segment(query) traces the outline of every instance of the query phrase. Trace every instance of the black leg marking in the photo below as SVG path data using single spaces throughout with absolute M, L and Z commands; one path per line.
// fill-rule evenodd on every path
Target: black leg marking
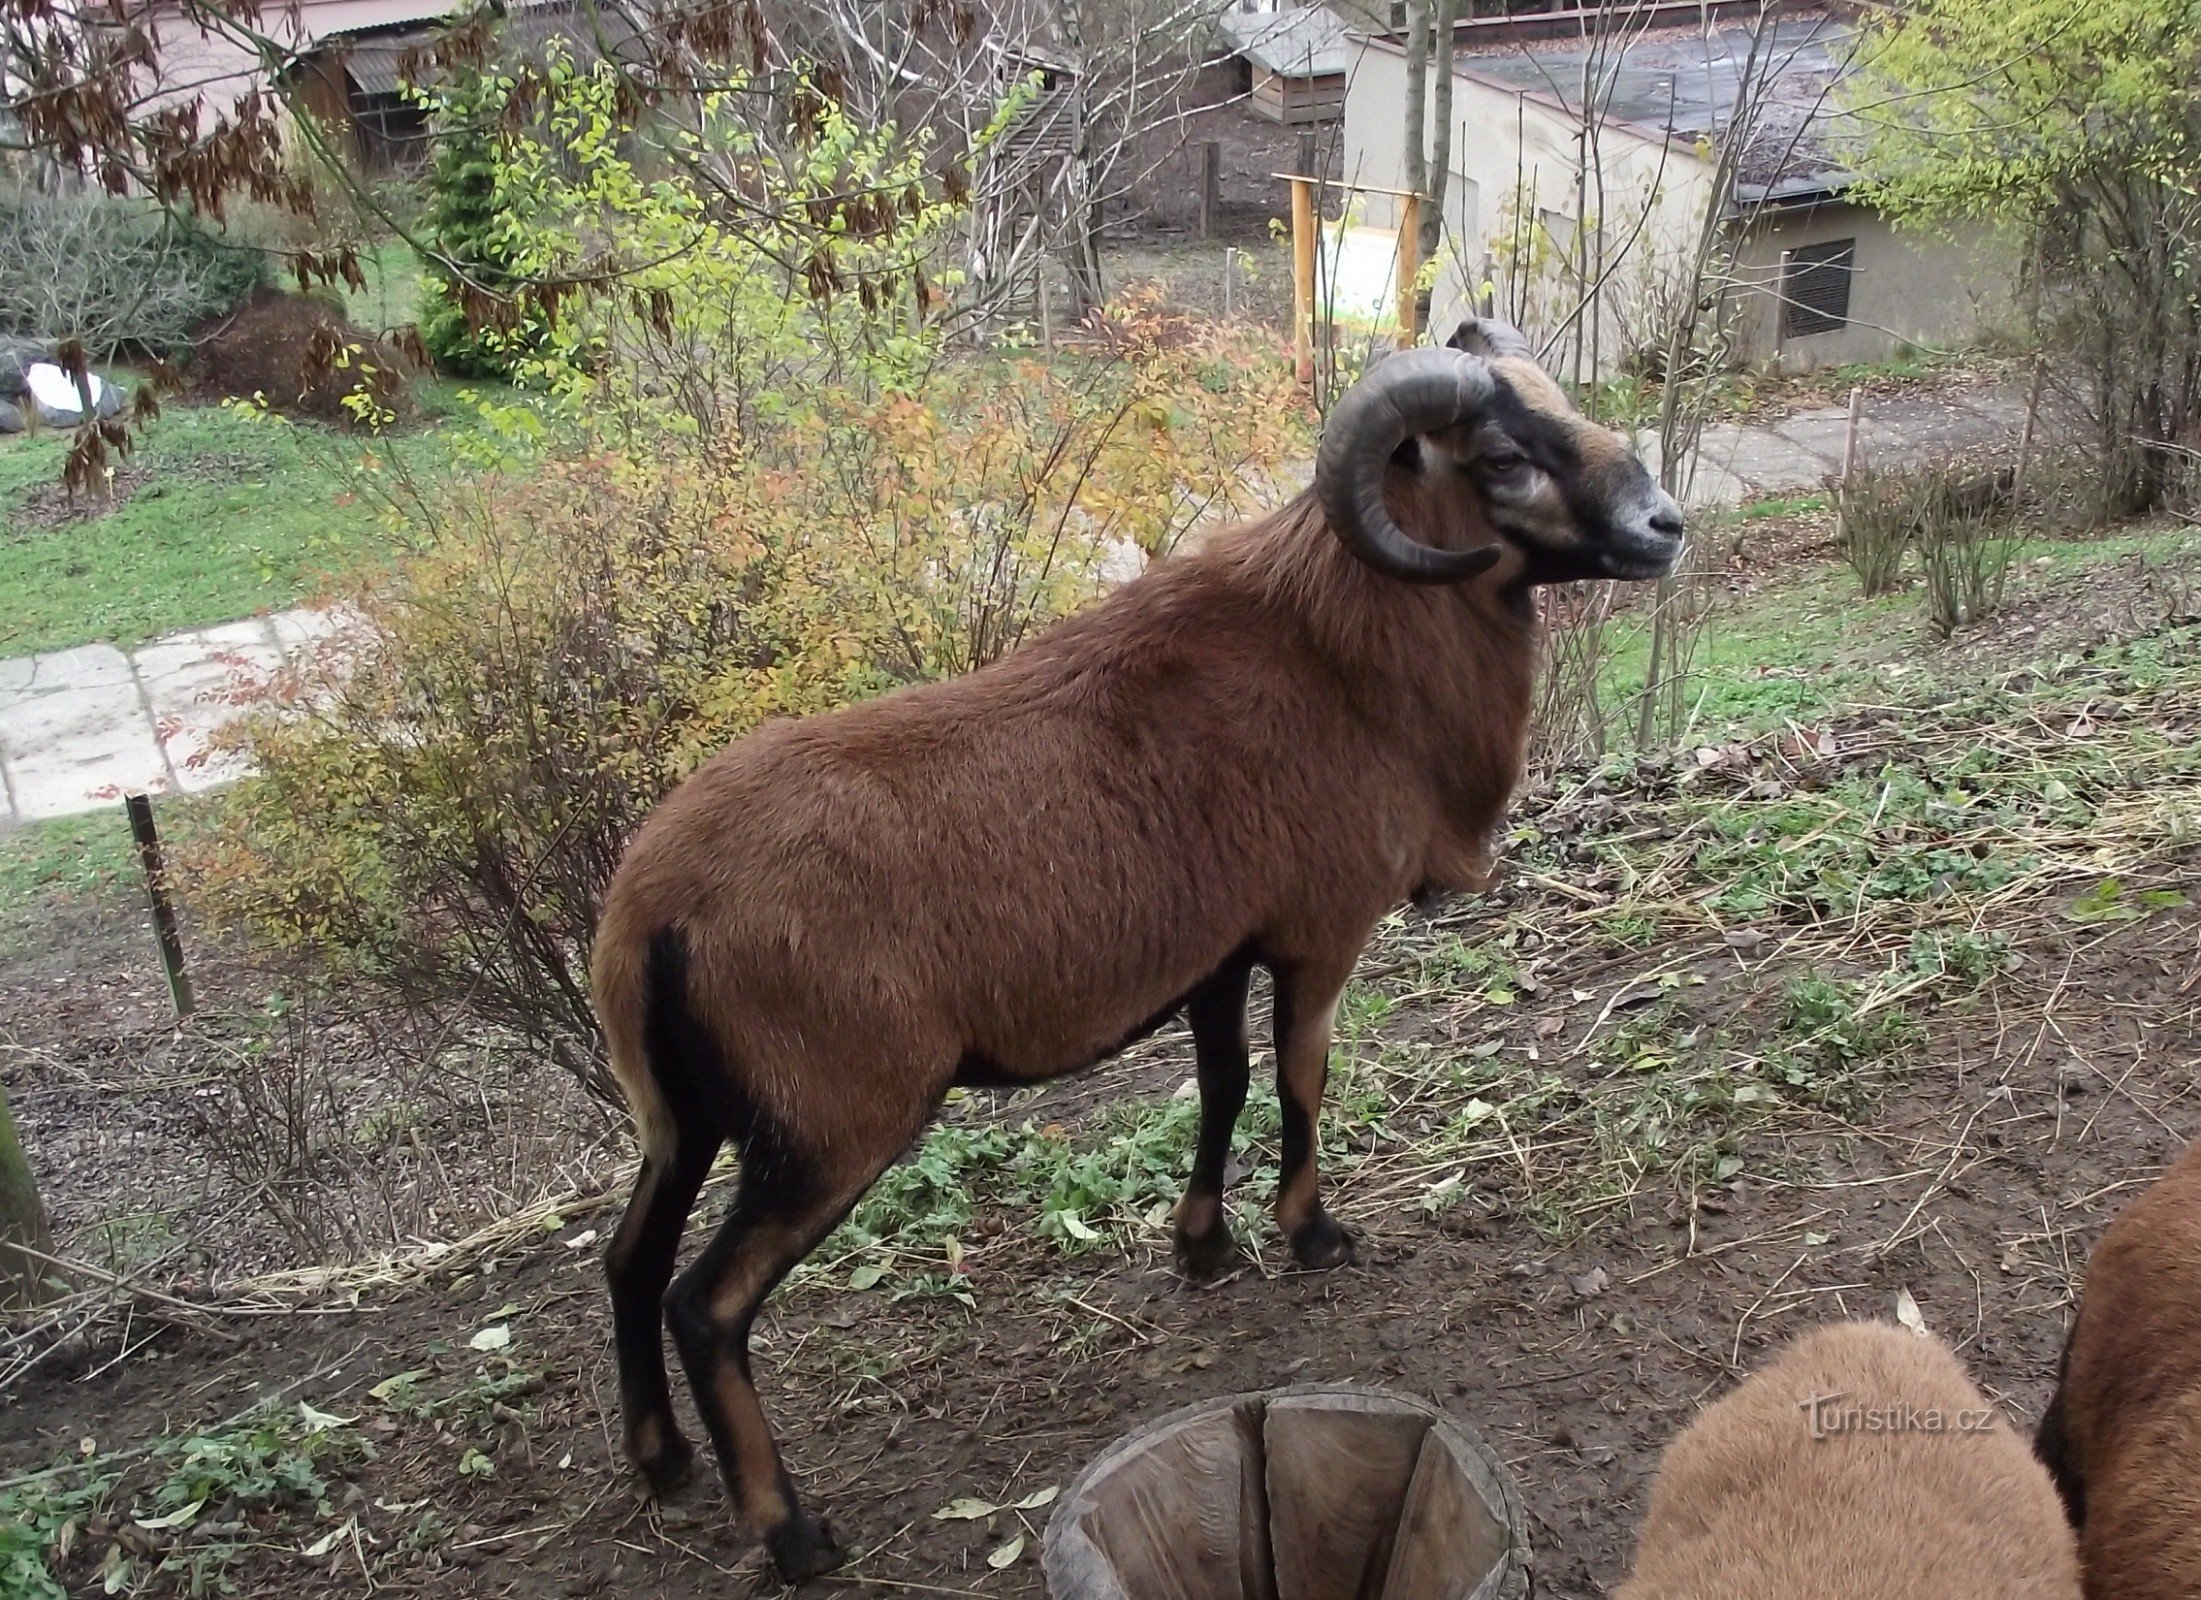
M 1181 1270 L 1199 1280 L 1220 1275 L 1238 1258 L 1223 1204 L 1231 1140 L 1249 1090 L 1250 1066 L 1245 1010 L 1253 961 L 1248 957 L 1237 957 L 1191 993 L 1186 1014 L 1195 1040 L 1201 1116 L 1192 1170 L 1177 1212 L 1176 1253 Z
M 845 1552 L 803 1506 L 787 1473 L 752 1380 L 748 1339 L 756 1315 L 774 1286 L 833 1229 L 897 1154 L 901 1145 L 825 1163 L 806 1157 L 760 1130 L 745 1149 L 737 1194 L 721 1227 L 696 1261 L 674 1282 L 666 1302 L 667 1319 L 742 1523 L 764 1540 L 782 1577 L 795 1582 L 832 1570 L 845 1560 Z
M 610 1288 L 627 1452 L 656 1495 L 668 1495 L 682 1486 L 692 1471 L 693 1449 L 679 1431 L 672 1412 L 664 1356 L 663 1298 L 672 1278 L 685 1222 L 719 1146 L 718 1139 L 683 1132 L 671 1158 L 645 1160 L 627 1209 L 604 1258 Z
M 1348 1263 L 1355 1257 L 1351 1237 L 1322 1207 L 1319 1196 L 1318 1119 L 1325 1090 L 1333 1011 L 1350 968 L 1334 977 L 1291 969 L 1275 971 L 1274 1029 L 1282 1129 L 1282 1161 L 1276 1215 L 1300 1266 L 1328 1270 Z

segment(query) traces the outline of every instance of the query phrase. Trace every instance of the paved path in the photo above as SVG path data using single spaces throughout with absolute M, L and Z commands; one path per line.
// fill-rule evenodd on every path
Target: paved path
M 0 826 L 107 807 L 128 791 L 191 792 L 215 786 L 239 775 L 237 758 L 209 753 L 209 737 L 235 710 L 235 686 L 279 665 L 291 650 L 330 631 L 327 614 L 300 610 L 164 638 L 127 653 L 103 644 L 0 662 L 0 775 L 5 801 Z M 1708 426 L 1690 503 L 1705 508 L 1733 506 L 1759 499 L 1816 491 L 1840 466 L 1846 410 L 1830 406 L 1799 412 L 1773 424 Z M 1915 465 L 2016 438 L 2023 422 L 2023 393 L 1989 388 L 1952 395 L 1900 396 L 1868 401 L 1860 429 L 1861 459 L 1880 466 Z
M 209 735 L 234 713 L 238 687 L 279 667 L 292 650 L 330 631 L 327 613 L 300 610 L 162 638 L 126 653 L 107 643 L 0 661 L 0 785 L 5 787 L 0 827 L 112 806 L 127 792 L 171 793 L 203 790 L 234 779 L 240 769 L 236 757 L 209 751 Z
M 1840 472 L 1847 418 L 1846 405 L 1801 410 L 1771 424 L 1712 423 L 1705 428 L 1689 505 L 1711 509 L 1821 490 L 1825 478 Z M 2022 388 L 1998 387 L 1867 399 L 1859 423 L 1859 462 L 1886 468 L 1924 465 L 1985 447 L 2003 445 L 2013 449 L 2022 429 L 2026 399 Z M 2042 432 L 2056 431 L 2052 418 L 2039 426 Z M 1646 452 L 1655 468 L 1655 448 Z

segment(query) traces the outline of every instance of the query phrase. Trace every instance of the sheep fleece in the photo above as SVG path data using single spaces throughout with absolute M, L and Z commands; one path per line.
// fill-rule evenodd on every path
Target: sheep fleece
M 1809 1334 L 1695 1420 L 1668 1449 L 1653 1487 L 1631 1577 L 1616 1593 L 1623 1600 L 2076 1600 L 2081 1591 L 2074 1542 L 2050 1479 L 2005 1417 L 1993 1410 L 1944 1344 L 1888 1324 L 1850 1322 Z M 1835 1431 L 1813 1438 L 1810 1398 L 1840 1395 L 1828 1408 L 1990 1413 L 1984 1431 Z

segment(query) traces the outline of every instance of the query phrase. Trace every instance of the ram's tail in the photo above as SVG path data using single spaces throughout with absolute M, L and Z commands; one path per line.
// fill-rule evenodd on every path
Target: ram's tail
M 593 994 L 613 1073 L 629 1106 L 640 1150 L 646 1159 L 668 1159 L 674 1150 L 677 1130 L 651 1057 L 651 1019 L 665 975 L 656 971 L 657 942 L 614 911 L 608 909 L 592 950 L 591 975 Z

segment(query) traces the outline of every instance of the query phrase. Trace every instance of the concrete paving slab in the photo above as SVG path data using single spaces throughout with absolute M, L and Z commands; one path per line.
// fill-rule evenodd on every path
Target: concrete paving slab
M 62 651 L 38 654 L 32 658 L 32 676 L 27 692 L 34 695 L 62 690 L 116 687 L 128 683 L 131 671 L 126 656 L 111 644 L 93 644 Z
M 0 723 L 0 760 L 18 818 L 30 820 L 74 814 L 110 803 L 134 789 L 160 793 L 173 787 L 171 773 L 133 680 L 116 685 L 54 690 L 12 707 Z
M 300 611 L 181 633 L 144 645 L 128 655 L 106 644 L 0 661 L 0 820 L 33 820 L 97 809 L 132 791 L 203 790 L 231 781 L 246 770 L 240 756 L 212 751 L 214 734 L 252 698 L 251 688 L 284 665 L 286 642 L 296 647 L 340 629 L 346 617 Z
M 1775 437 L 1794 444 L 1820 463 L 1822 472 L 1839 472 L 1842 460 L 1847 430 L 1846 411 L 1814 410 L 1793 414 L 1768 431 Z
M 277 614 L 268 619 L 276 641 L 288 653 L 323 640 L 339 630 L 353 614 L 349 608 L 312 609 L 303 608 Z
M 197 634 L 211 650 L 280 648 L 269 618 L 253 618 L 202 630 Z
M 210 654 L 185 654 L 184 646 L 167 644 L 145 647 L 134 656 L 154 731 L 179 788 L 193 793 L 232 781 L 250 769 L 240 753 L 214 750 L 214 736 L 251 697 L 252 687 L 281 664 L 272 644 Z

